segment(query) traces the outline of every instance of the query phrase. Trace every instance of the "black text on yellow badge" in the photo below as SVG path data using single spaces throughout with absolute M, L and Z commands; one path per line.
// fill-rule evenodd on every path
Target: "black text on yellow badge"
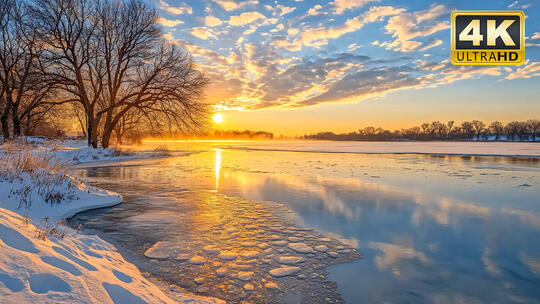
M 519 65 L 525 62 L 524 39 L 524 13 L 521 11 L 454 11 L 451 15 L 451 62 L 456 65 Z

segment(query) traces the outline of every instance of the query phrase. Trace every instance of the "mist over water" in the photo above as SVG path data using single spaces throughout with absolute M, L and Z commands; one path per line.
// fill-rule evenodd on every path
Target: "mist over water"
M 134 216 L 128 202 L 144 194 L 161 192 L 164 196 L 183 189 L 194 191 L 209 190 L 229 196 L 253 200 L 279 202 L 293 211 L 297 226 L 312 228 L 358 249 L 366 258 L 349 263 L 330 266 L 328 279 L 337 282 L 337 289 L 348 303 L 367 302 L 397 302 L 430 303 L 436 302 L 499 303 L 517 302 L 536 303 L 540 300 L 540 242 L 530 241 L 540 239 L 540 163 L 537 158 L 525 158 L 464 156 L 332 153 L 275 151 L 275 144 L 260 151 L 260 144 L 243 143 L 167 143 L 174 156 L 157 160 L 141 160 L 113 166 L 81 169 L 76 173 L 127 196 L 128 203 L 91 215 L 107 229 L 115 229 L 111 220 Z M 159 237 L 168 222 L 183 216 L 181 210 L 168 210 L 164 221 L 158 221 L 138 209 L 136 221 L 151 226 Z M 130 231 L 114 231 L 119 235 L 129 236 Z M 154 196 L 151 203 L 159 201 L 159 196 Z M 328 143 L 323 143 L 320 149 L 327 149 Z M 350 148 L 342 143 L 344 152 Z M 281 150 L 294 150 L 284 146 Z M 144 208 L 144 204 L 138 204 L 137 208 Z M 152 149 L 152 143 L 144 148 Z

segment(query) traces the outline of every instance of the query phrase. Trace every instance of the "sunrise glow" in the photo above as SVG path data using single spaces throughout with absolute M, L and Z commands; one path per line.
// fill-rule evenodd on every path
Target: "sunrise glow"
M 222 114 L 218 113 L 217 113 L 213 115 L 212 120 L 217 124 L 219 124 L 223 122 L 223 118 Z

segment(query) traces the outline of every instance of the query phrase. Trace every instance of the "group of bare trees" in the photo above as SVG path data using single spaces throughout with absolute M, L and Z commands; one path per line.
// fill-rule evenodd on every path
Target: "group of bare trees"
M 393 131 L 386 130 L 382 128 L 368 127 L 361 129 L 357 131 L 344 134 L 335 134 L 331 132 L 321 132 L 316 134 L 303 136 L 304 139 L 346 140 L 482 140 L 535 141 L 540 135 L 540 120 L 532 119 L 523 122 L 515 121 L 510 122 L 505 125 L 498 121 L 487 124 L 479 120 L 465 121 L 458 125 L 453 121 L 448 121 L 446 124 L 439 121 L 427 122 L 415 127 Z
M 162 28 L 156 23 L 157 13 L 139 0 L 2 0 L 0 6 L 1 33 L 0 54 L 0 119 L 5 140 L 10 138 L 10 129 L 15 137 L 28 132 L 55 107 L 69 105 L 70 118 L 79 123 L 91 146 L 97 147 L 100 142 L 103 147 L 108 147 L 114 132 L 118 142 L 128 130 L 144 127 L 146 132 L 165 129 L 187 133 L 200 131 L 207 113 L 207 105 L 201 100 L 208 80 L 195 66 L 189 54 L 163 38 Z M 21 123 L 27 124 L 21 133 Z

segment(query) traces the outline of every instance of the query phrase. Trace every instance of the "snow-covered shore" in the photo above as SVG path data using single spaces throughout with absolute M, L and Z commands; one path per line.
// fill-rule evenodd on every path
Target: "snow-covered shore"
M 112 149 L 90 149 L 82 142 L 72 141 L 66 142 L 32 139 L 23 144 L 1 146 L 0 161 L 0 303 L 217 303 L 222 300 L 188 294 L 174 287 L 161 289 L 144 277 L 135 266 L 126 261 L 114 246 L 93 235 L 84 235 L 57 222 L 85 210 L 115 205 L 122 202 L 122 197 L 115 193 L 87 185 L 62 171 L 63 163 L 74 164 L 92 161 L 119 160 L 148 156 L 147 154 L 121 153 Z

